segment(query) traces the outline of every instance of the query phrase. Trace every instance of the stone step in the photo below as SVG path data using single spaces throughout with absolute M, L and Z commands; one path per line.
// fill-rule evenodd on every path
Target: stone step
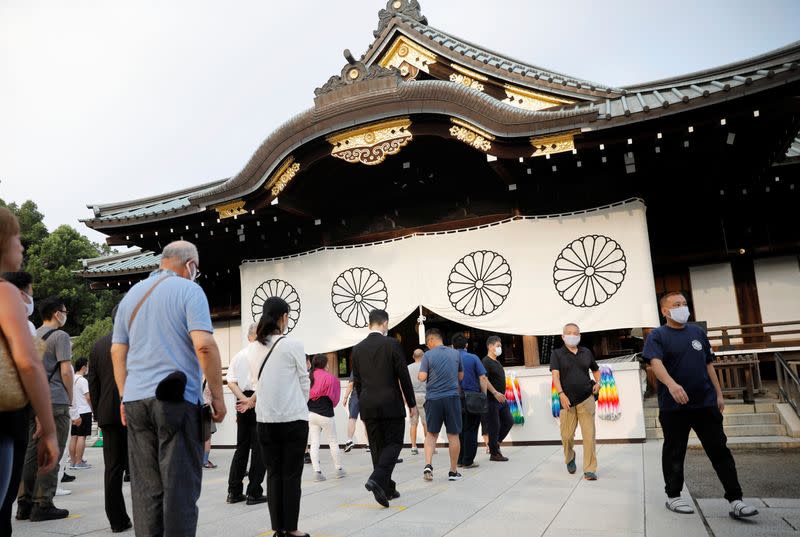
M 773 424 L 771 425 L 728 425 L 724 426 L 725 433 L 729 438 L 742 437 L 767 436 L 786 436 L 786 430 L 785 425 Z M 645 430 L 647 439 L 659 439 L 663 438 L 663 431 L 659 428 L 649 428 Z M 690 432 L 690 438 L 696 438 L 695 432 Z
M 770 413 L 776 412 L 775 403 L 757 403 L 753 404 L 733 403 L 727 403 L 723 412 L 724 415 L 737 414 Z M 657 407 L 644 407 L 644 418 L 657 418 L 659 410 Z
M 765 436 L 733 437 L 729 438 L 727 444 L 731 450 L 760 449 L 800 449 L 800 438 L 794 438 L 787 436 L 779 435 L 781 436 Z M 702 449 L 702 446 L 697 438 L 689 438 L 688 449 Z
M 723 416 L 723 425 L 774 425 L 782 423 L 778 413 L 754 413 L 750 414 L 744 413 L 739 414 L 728 414 Z M 660 428 L 660 423 L 657 418 L 645 418 L 645 428 Z

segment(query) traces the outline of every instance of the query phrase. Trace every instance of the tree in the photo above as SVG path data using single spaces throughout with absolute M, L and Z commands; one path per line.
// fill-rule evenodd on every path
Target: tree
M 94 343 L 100 338 L 110 333 L 113 328 L 113 323 L 111 317 L 105 317 L 94 322 L 84 328 L 80 335 L 73 341 L 72 350 L 73 361 L 80 357 L 88 357 Z
M 20 223 L 22 241 L 26 248 L 24 270 L 30 272 L 34 280 L 34 297 L 36 301 L 51 296 L 58 296 L 64 301 L 68 311 L 68 321 L 64 328 L 71 335 L 80 334 L 84 328 L 109 316 L 111 310 L 118 299 L 118 292 L 109 290 L 93 292 L 85 281 L 74 272 L 82 268 L 81 259 L 95 257 L 112 253 L 108 246 L 94 243 L 71 226 L 62 225 L 50 233 L 43 222 L 43 217 L 35 203 L 29 200 L 20 205 L 13 203 L 7 204 L 0 198 L 0 206 L 6 206 L 16 215 Z M 41 319 L 36 311 L 33 318 L 35 324 L 41 324 Z

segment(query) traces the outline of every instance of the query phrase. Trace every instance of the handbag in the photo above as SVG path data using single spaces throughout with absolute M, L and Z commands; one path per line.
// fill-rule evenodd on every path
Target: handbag
M 488 413 L 488 402 L 486 394 L 481 392 L 464 392 L 465 398 L 465 408 L 468 414 L 481 415 Z

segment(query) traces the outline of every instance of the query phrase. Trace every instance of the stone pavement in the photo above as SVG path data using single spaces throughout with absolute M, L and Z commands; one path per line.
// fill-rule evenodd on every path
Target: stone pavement
M 478 456 L 479 468 L 465 471 L 461 482 L 446 481 L 446 450 L 442 448 L 434 460 L 435 474 L 433 483 L 422 481 L 423 456 L 402 452 L 405 462 L 397 466 L 395 477 L 402 495 L 388 510 L 378 506 L 363 486 L 370 469 L 370 457 L 359 448 L 344 456 L 348 477 L 313 483 L 309 464 L 305 469 L 300 527 L 315 537 L 430 536 L 464 537 L 493 535 L 546 536 L 671 536 L 689 537 L 709 535 L 700 515 L 681 516 L 665 511 L 660 463 L 660 442 L 654 440 L 645 444 L 599 445 L 599 481 L 587 482 L 566 472 L 560 446 L 505 447 L 504 452 L 511 460 L 506 463 L 493 463 L 482 453 Z M 14 521 L 14 536 L 110 535 L 103 508 L 102 457 L 100 449 L 87 449 L 87 457 L 94 469 L 73 472 L 79 479 L 66 485 L 74 492 L 69 496 L 55 498 L 58 506 L 70 509 L 72 516 L 66 520 L 35 523 Z M 219 449 L 211 454 L 219 469 L 205 470 L 198 531 L 199 536 L 251 537 L 271 535 L 266 506 L 227 505 L 225 501 L 228 465 L 233 451 Z M 797 515 L 792 515 L 776 500 L 764 500 L 777 511 L 762 518 L 755 527 L 714 517 L 708 519 L 711 526 L 722 528 L 716 535 L 756 535 L 756 529 L 775 531 L 779 518 L 785 515 L 786 523 L 798 526 Z M 332 465 L 327 450 L 321 450 L 323 470 L 332 475 Z M 576 458 L 581 461 L 581 447 Z

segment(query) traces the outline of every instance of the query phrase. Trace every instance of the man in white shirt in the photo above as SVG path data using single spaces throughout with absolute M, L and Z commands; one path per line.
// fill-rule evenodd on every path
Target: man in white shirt
M 72 405 L 70 411 L 72 422 L 71 437 L 69 445 L 70 463 L 69 470 L 82 470 L 92 467 L 83 460 L 86 444 L 86 438 L 91 435 L 92 423 L 92 413 L 88 382 L 85 377 L 88 370 L 88 358 L 81 357 L 76 360 Z
M 250 368 L 247 356 L 247 346 L 234 356 L 229 365 L 226 379 L 230 390 L 236 397 L 237 442 L 230 468 L 229 475 L 227 502 L 231 504 L 246 501 L 247 506 L 266 502 L 262 485 L 266 471 L 257 437 L 255 406 L 256 399 L 255 390 L 255 383 L 251 382 Z M 250 343 L 256 340 L 257 323 L 253 323 L 249 327 L 247 337 Z M 249 479 L 247 495 L 243 494 L 243 480 L 246 473 Z M 250 458 L 250 468 L 247 472 L 248 458 Z

